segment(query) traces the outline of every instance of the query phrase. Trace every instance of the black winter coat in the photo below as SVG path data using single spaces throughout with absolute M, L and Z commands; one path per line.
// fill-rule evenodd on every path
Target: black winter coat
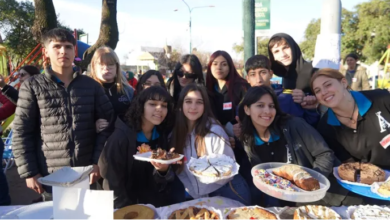
M 36 75 L 30 78 L 21 85 L 13 126 L 14 129 L 12 147 L 19 174 L 21 178 L 28 178 L 40 174 L 43 176 L 47 175 L 65 166 L 85 166 L 98 163 L 99 156 L 109 135 L 110 126 L 98 134 L 96 133 L 95 124 L 96 120 L 100 118 L 105 119 L 112 123 L 114 119 L 112 106 L 105 93 L 101 85 L 91 78 L 77 73 L 73 73 L 73 79 L 67 88 L 47 69 L 45 74 Z

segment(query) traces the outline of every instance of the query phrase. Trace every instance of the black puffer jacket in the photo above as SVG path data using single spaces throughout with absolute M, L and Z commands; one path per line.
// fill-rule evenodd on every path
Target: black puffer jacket
M 96 135 L 95 121 L 100 118 L 113 122 L 113 108 L 104 91 L 100 84 L 89 77 L 74 73 L 72 81 L 67 88 L 54 75 L 50 74 L 51 70 L 46 70 L 45 74 L 37 75 L 32 77 L 21 85 L 13 127 L 14 129 L 12 146 L 19 174 L 21 178 L 28 178 L 40 174 L 43 176 L 47 175 L 64 166 L 85 166 L 97 163 L 105 142 L 110 134 L 110 126 L 100 133 Z

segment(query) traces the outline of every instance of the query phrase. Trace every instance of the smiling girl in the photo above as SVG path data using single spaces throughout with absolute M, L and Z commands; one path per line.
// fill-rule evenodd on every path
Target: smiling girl
M 217 122 L 212 113 L 206 89 L 202 86 L 198 86 L 193 83 L 184 88 L 180 95 L 177 105 L 178 109 L 176 116 L 176 125 L 173 132 L 172 142 L 171 146 L 175 146 L 177 152 L 184 155 L 188 160 L 192 157 L 197 158 L 205 155 L 218 154 L 224 154 L 234 159 L 234 154 L 229 142 L 228 136 L 221 125 Z M 243 177 L 239 174 L 231 179 L 226 180 L 222 180 L 212 184 L 204 184 L 198 181 L 196 178 L 183 164 L 177 169 L 176 174 L 184 185 L 187 191 L 192 198 L 198 198 L 206 196 L 221 196 L 236 200 L 246 204 L 250 204 L 250 196 L 248 187 Z
M 126 123 L 118 118 L 115 124 L 115 130 L 108 140 L 99 161 L 99 166 L 101 171 L 101 175 L 104 179 L 103 184 L 103 189 L 114 191 L 114 207 L 119 208 L 134 204 L 152 204 L 157 207 L 169 205 L 175 203 L 174 198 L 170 194 L 184 194 L 184 189 L 179 187 L 171 187 L 177 182 L 174 175 L 166 175 L 170 166 L 156 163 L 150 163 L 134 160 L 133 155 L 137 153 L 137 147 L 143 144 L 148 144 L 153 149 L 161 148 L 168 151 L 167 135 L 171 127 L 169 124 L 172 120 L 172 113 L 173 105 L 171 97 L 165 89 L 159 86 L 153 86 L 139 93 L 135 99 L 125 117 Z M 169 184 L 165 183 L 169 180 Z
M 276 96 L 270 87 L 264 86 L 250 88 L 244 98 L 239 107 L 239 116 L 242 126 L 241 139 L 252 166 L 268 162 L 278 162 L 295 164 L 313 169 L 327 176 L 332 172 L 334 157 L 333 152 L 329 148 L 319 133 L 302 119 L 293 117 L 285 114 L 281 110 Z M 280 201 L 269 199 L 266 195 L 253 197 L 255 204 L 267 206 L 280 206 L 289 205 Z M 254 189 L 253 193 L 258 194 L 260 190 Z

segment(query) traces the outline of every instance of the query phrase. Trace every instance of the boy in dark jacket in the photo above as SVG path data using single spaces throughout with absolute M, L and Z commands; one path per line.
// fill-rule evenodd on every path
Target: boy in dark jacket
M 11 204 L 11 200 L 9 194 L 8 185 L 5 174 L 4 173 L 2 169 L 0 171 L 0 206 L 10 205 Z M 0 101 L 1 105 L 0 110 L 0 121 L 7 119 L 8 117 L 12 115 L 15 111 L 16 106 L 10 101 L 1 93 L 0 94 Z M 2 162 L 4 149 L 4 144 L 2 140 L 0 142 L 0 162 Z M 2 134 L 1 127 L 0 128 L 0 135 Z
M 273 75 L 273 71 L 271 69 L 271 62 L 266 56 L 262 55 L 255 55 L 246 61 L 245 67 L 247 74 L 247 79 L 248 83 L 252 86 L 259 86 L 264 85 L 272 88 L 271 79 Z M 274 88 L 274 91 L 278 97 L 278 100 L 282 111 L 288 114 L 305 119 L 306 122 L 311 125 L 315 125 L 318 121 L 320 116 L 315 109 L 311 109 L 306 106 L 303 106 L 299 103 L 294 102 L 290 95 L 285 91 L 281 88 Z
M 105 142 L 110 134 L 111 125 L 97 135 L 95 129 L 95 122 L 99 117 L 113 123 L 113 108 L 99 83 L 89 77 L 73 71 L 72 63 L 75 57 L 75 48 L 76 41 L 71 33 L 63 29 L 54 29 L 49 31 L 42 37 L 45 56 L 50 60 L 50 67 L 45 68 L 45 74 L 35 75 L 21 85 L 14 122 L 13 145 L 13 150 L 20 177 L 26 179 L 27 187 L 41 194 L 44 192 L 51 193 L 51 188 L 43 187 L 37 180 L 40 176 L 45 176 L 65 166 L 84 166 L 93 165 L 94 169 L 90 175 L 91 184 L 100 178 L 99 170 L 97 163 Z

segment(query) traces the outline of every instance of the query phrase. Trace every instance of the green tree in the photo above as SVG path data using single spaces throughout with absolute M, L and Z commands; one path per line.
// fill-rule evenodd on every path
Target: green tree
M 390 44 L 390 0 L 372 0 L 368 2 L 362 3 L 356 6 L 356 10 L 350 11 L 343 8 L 342 13 L 341 35 L 342 33 L 341 48 L 341 58 L 345 57 L 348 53 L 355 53 L 360 55 L 362 61 L 370 63 L 380 59 L 380 58 L 386 50 L 388 44 Z M 305 40 L 300 45 L 301 49 L 304 54 L 305 58 L 310 59 L 314 57 L 316 39 L 320 31 L 321 19 L 313 19 L 308 25 L 305 31 Z
M 305 59 L 311 60 L 314 56 L 316 39 L 318 34 L 320 33 L 321 20 L 319 19 L 313 19 L 308 25 L 305 31 L 304 38 L 306 39 L 299 45 L 301 50 L 303 54 Z
M 258 41 L 257 48 L 258 54 L 264 55 L 268 57 L 268 46 L 269 38 L 259 38 Z M 244 49 L 243 42 L 239 43 L 241 44 L 233 44 L 233 50 L 238 54 L 243 57 L 243 53 Z
M 31 33 L 34 20 L 34 6 L 31 2 L 25 1 L 18 2 L 15 0 L 0 0 L 0 30 L 3 34 L 4 38 L 4 44 L 7 48 L 8 54 L 11 58 L 13 65 L 18 65 L 32 50 L 37 44 L 34 40 Z
M 359 21 L 357 25 L 357 30 L 355 34 L 357 40 L 362 47 L 361 51 L 363 60 L 364 58 L 369 64 L 375 61 L 380 59 L 390 43 L 390 0 L 372 0 L 369 2 L 363 3 L 357 6 L 357 14 Z

